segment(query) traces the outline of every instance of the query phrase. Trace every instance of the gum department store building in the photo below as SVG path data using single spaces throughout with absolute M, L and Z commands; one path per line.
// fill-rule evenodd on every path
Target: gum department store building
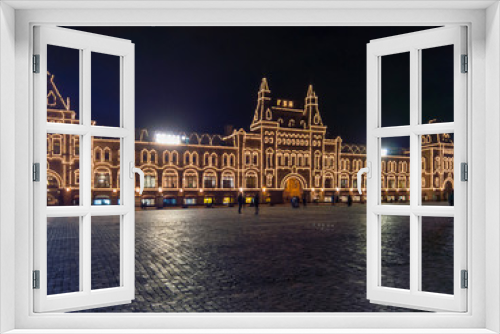
M 310 202 L 324 203 L 333 201 L 346 202 L 350 194 L 354 202 L 365 202 L 365 183 L 362 186 L 364 193 L 361 197 L 357 191 L 357 171 L 365 165 L 365 146 L 342 143 L 342 138 L 325 138 L 327 127 L 323 124 L 318 105 L 318 98 L 310 85 L 302 108 L 294 101 L 272 98 L 266 78 L 261 81 L 255 113 L 249 131 L 240 128 L 225 136 L 202 134 L 179 134 L 180 141 L 175 143 L 162 143 L 158 139 L 166 135 L 149 133 L 146 129 L 138 130 L 135 148 L 135 164 L 145 172 L 145 188 L 141 197 L 136 191 L 136 206 L 150 206 L 157 207 L 213 204 L 224 205 L 234 203 L 239 192 L 243 192 L 248 204 L 257 191 L 260 196 L 260 201 L 270 203 L 288 203 L 293 196 L 305 197 Z M 77 205 L 79 200 L 79 136 L 49 134 L 47 140 L 48 187 L 47 196 L 48 205 Z M 453 189 L 453 142 L 448 134 L 422 137 L 422 201 L 446 200 Z M 92 192 L 93 204 L 119 204 L 119 140 L 93 137 L 92 144 L 93 159 Z M 385 155 L 382 159 L 382 200 L 389 202 L 405 202 L 409 200 L 409 155 L 407 149 Z M 75 111 L 71 110 L 69 98 L 64 99 L 54 82 L 54 75 L 48 73 L 48 122 L 78 123 Z

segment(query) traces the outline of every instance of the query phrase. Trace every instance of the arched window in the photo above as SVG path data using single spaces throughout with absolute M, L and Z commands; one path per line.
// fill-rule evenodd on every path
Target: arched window
M 246 165 L 250 165 L 251 163 L 251 156 L 250 152 L 246 152 L 245 155 L 245 163 Z
M 273 150 L 271 148 L 268 148 L 267 152 L 266 150 L 266 168 L 268 168 L 269 169 L 273 167 Z
M 216 153 L 212 153 L 211 158 L 211 165 L 213 166 L 217 166 L 218 164 L 218 158 Z
M 148 153 L 145 151 L 143 151 L 142 156 L 142 162 L 145 163 L 148 161 Z
M 80 178 L 79 177 L 79 169 L 78 169 L 74 171 L 74 183 L 75 185 L 79 185 Z
M 293 153 L 291 155 L 291 164 L 292 166 L 296 166 L 296 155 L 297 154 Z
M 156 163 L 156 152 L 152 150 L 150 154 L 151 163 Z
M 111 152 L 109 148 L 106 148 L 104 151 L 104 161 L 108 162 L 111 161 Z
M 283 166 L 283 157 L 282 153 L 277 153 L 277 162 L 278 166 Z
M 342 175 L 341 178 L 341 188 L 348 188 L 349 181 L 349 177 L 346 175 Z
M 223 166 L 227 166 L 228 164 L 228 157 L 226 153 L 223 154 L 223 158 L 222 162 Z
M 254 172 L 250 172 L 252 173 L 247 173 L 245 180 L 246 188 L 257 188 L 257 174 Z
M 435 163 L 434 169 L 440 169 L 440 158 L 438 157 L 435 158 L 435 162 L 434 165 Z
M 398 180 L 398 188 L 406 188 L 406 178 L 402 177 L 401 176 Z
M 203 176 L 203 187 L 206 188 L 216 188 L 217 184 L 217 181 L 215 172 L 211 171 L 206 171 Z
M 102 154 L 101 149 L 99 148 L 98 147 L 95 151 L 95 161 L 99 162 L 100 160 L 101 162 Z
M 111 174 L 109 170 L 107 169 L 98 168 L 95 173 L 94 176 L 94 187 L 97 188 L 110 188 L 111 186 Z
M 258 154 L 259 153 L 255 152 L 253 154 L 253 165 L 257 166 L 258 164 Z
M 184 154 L 184 165 L 189 165 L 190 163 L 190 153 L 186 151 Z
M 233 154 L 231 154 L 230 159 L 230 165 L 234 167 L 235 165 L 235 155 Z
M 164 163 L 165 164 L 169 164 L 170 160 L 170 155 L 169 151 L 164 151 L 163 155 Z
M 197 173 L 193 171 L 186 171 L 183 178 L 184 188 L 197 188 Z
M 286 153 L 284 155 L 284 166 L 288 166 L 289 164 L 289 155 L 290 154 Z
M 156 173 L 152 170 L 147 170 L 143 173 L 145 174 L 144 181 L 144 188 L 155 188 L 156 186 Z
M 57 155 L 61 154 L 61 143 L 60 139 L 54 139 L 53 142 L 53 154 Z
M 268 187 L 272 187 L 273 185 L 273 176 L 272 174 L 268 174 L 266 178 L 267 178 L 267 182 L 266 183 Z
M 321 155 L 319 151 L 316 151 L 315 154 L 315 167 L 316 169 L 320 169 L 321 157 Z
M 299 166 L 299 167 L 303 165 L 303 156 L 302 154 L 298 154 L 297 157 L 297 166 Z
M 80 150 L 79 140 L 77 139 L 75 139 L 74 155 L 77 156 L 79 156 Z
M 192 161 L 193 166 L 194 165 L 198 165 L 198 154 L 197 152 L 193 152 L 191 157 Z
M 222 176 L 222 188 L 229 189 L 234 188 L 234 174 L 229 172 L 224 172 Z
M 173 165 L 174 163 L 174 165 L 178 163 L 178 154 L 175 150 L 173 153 L 172 151 L 171 157 L 171 161 Z
M 204 155 L 204 166 L 208 166 L 209 164 L 209 153 L 205 152 Z
M 332 188 L 334 187 L 333 180 L 333 175 L 331 174 L 327 174 L 325 175 L 324 186 L 326 188 Z
M 167 170 L 164 172 L 163 181 L 163 187 L 168 189 L 169 188 L 177 188 L 178 186 L 178 177 L 177 173 L 173 170 Z

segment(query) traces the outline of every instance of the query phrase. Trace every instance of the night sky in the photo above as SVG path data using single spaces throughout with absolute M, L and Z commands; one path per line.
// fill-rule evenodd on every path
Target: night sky
M 262 77 L 268 78 L 272 97 L 294 100 L 302 106 L 309 84 L 313 84 L 319 99 L 321 113 L 330 137 L 341 136 L 345 142 L 364 144 L 366 136 L 366 44 L 371 40 L 425 29 L 429 27 L 126 27 L 72 27 L 76 29 L 130 40 L 135 44 L 136 60 L 136 127 L 167 130 L 177 132 L 224 133 L 224 124 L 248 130 L 256 105 L 257 93 Z M 111 56 L 95 55 L 92 59 L 92 118 L 102 125 L 117 125 L 115 121 L 118 110 L 118 60 Z M 430 83 L 424 85 L 424 117 L 448 120 L 453 109 L 452 65 L 442 52 L 434 56 L 428 51 L 425 80 Z M 405 123 L 409 101 L 408 87 L 400 82 L 409 82 L 405 56 L 401 55 L 383 63 L 387 80 L 382 82 L 384 93 L 391 92 L 391 99 L 383 98 L 383 107 L 392 126 Z M 78 86 L 76 77 L 78 58 L 63 52 L 54 51 L 49 54 L 48 69 L 56 76 L 55 80 L 63 96 L 71 96 L 73 108 L 78 105 Z

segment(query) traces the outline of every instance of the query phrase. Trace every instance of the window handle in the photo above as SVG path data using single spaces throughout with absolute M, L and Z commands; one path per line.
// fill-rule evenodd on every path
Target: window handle
M 135 180 L 135 173 L 139 174 L 140 180 L 140 189 L 139 194 L 140 196 L 143 192 L 144 186 L 144 172 L 140 169 L 135 167 L 135 166 L 134 162 L 130 162 L 129 167 L 130 174 L 130 178 L 131 178 Z
M 359 194 L 362 194 L 361 185 L 362 187 L 362 174 L 365 173 L 367 174 L 367 178 L 371 178 L 371 162 L 367 162 L 367 167 L 363 168 L 360 169 L 357 173 L 357 186 Z

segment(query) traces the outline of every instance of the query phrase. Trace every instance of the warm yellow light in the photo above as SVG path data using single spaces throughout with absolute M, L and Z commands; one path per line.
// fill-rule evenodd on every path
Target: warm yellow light
M 339 188 L 336 188 L 336 191 L 339 192 Z
M 324 192 L 324 189 L 322 187 L 321 192 Z
M 138 192 L 139 194 L 140 189 L 138 186 L 136 189 L 137 194 Z
M 314 192 L 315 192 L 315 188 L 312 188 L 311 191 Z
M 266 188 L 263 188 L 263 192 L 266 192 Z
M 113 189 L 113 192 L 116 193 L 117 191 L 117 189 Z
M 181 194 L 183 191 L 183 189 L 180 189 Z
M 243 192 L 243 188 L 239 188 L 239 191 L 242 192 Z
M 160 187 L 158 190 L 158 192 L 162 193 L 160 192 L 162 192 L 162 188 Z
M 199 192 L 202 193 L 203 191 L 203 189 L 200 189 Z
M 68 187 L 67 189 L 66 187 L 66 191 L 68 191 L 68 192 L 72 189 Z

